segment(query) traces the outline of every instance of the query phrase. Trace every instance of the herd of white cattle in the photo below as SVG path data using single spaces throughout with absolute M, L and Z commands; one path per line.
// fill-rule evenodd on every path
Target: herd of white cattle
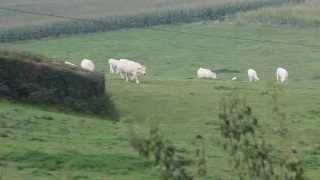
M 134 80 L 138 85 L 140 82 L 140 78 L 146 75 L 146 68 L 144 65 L 134 61 L 126 59 L 109 59 L 108 63 L 109 65 L 109 70 L 111 74 L 116 74 L 120 75 L 120 78 L 126 80 L 127 82 L 130 80 Z M 196 73 L 198 78 L 201 79 L 217 79 L 217 74 L 213 71 L 209 69 L 200 67 L 197 71 Z M 278 67 L 276 70 L 276 80 L 282 83 L 284 83 L 288 81 L 288 71 L 282 67 Z M 95 71 L 95 63 L 91 60 L 87 59 L 83 59 L 80 64 L 80 67 L 88 71 Z M 260 80 L 256 71 L 255 70 L 250 68 L 247 72 L 249 82 L 253 82 L 258 81 Z M 66 61 L 64 63 L 71 66 L 78 66 L 70 62 Z M 238 79 L 237 77 L 233 77 L 232 80 L 234 81 Z
M 209 69 L 203 68 L 199 68 L 197 71 L 197 77 L 200 78 L 217 79 L 217 77 L 216 73 Z M 284 83 L 288 81 L 288 71 L 285 69 L 281 67 L 278 67 L 276 70 L 276 80 L 282 83 Z M 258 76 L 257 72 L 253 69 L 249 68 L 247 72 L 249 82 L 253 82 L 261 80 L 260 79 Z M 237 77 L 233 77 L 232 80 L 234 81 L 238 79 Z

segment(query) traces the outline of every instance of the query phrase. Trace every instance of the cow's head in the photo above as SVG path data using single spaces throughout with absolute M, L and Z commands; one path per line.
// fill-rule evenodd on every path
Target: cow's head
M 139 66 L 138 69 L 139 73 L 145 76 L 146 74 L 146 67 L 143 65 Z

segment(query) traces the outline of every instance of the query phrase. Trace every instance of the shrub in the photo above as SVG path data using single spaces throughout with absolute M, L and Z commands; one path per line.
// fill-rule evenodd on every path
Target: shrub
M 275 180 L 305 180 L 302 161 L 298 159 L 296 155 L 292 153 L 287 157 L 280 157 L 280 161 L 278 164 L 273 156 L 274 148 L 265 140 L 263 136 L 258 134 L 257 128 L 258 123 L 258 119 L 254 117 L 250 106 L 247 104 L 245 100 L 237 95 L 233 95 L 222 100 L 220 109 L 219 118 L 221 121 L 220 125 L 222 137 L 226 140 L 224 146 L 228 151 L 232 157 L 235 169 L 237 169 L 239 174 L 240 179 Z
M 192 180 L 193 176 L 187 171 L 186 166 L 189 165 L 191 160 L 184 155 L 183 154 L 179 154 L 177 148 L 168 140 L 163 138 L 160 132 L 158 125 L 153 124 L 150 129 L 148 137 L 139 137 L 131 126 L 129 133 L 130 143 L 133 148 L 138 151 L 139 155 L 143 156 L 143 157 L 148 159 L 154 161 L 154 165 L 160 166 L 161 170 L 160 174 L 162 179 L 167 180 Z
M 104 75 L 99 73 L 85 71 L 79 68 L 70 67 L 61 61 L 54 61 L 41 56 L 33 55 L 25 52 L 21 52 L 4 49 L 0 49 L 0 86 L 1 96 L 17 100 L 39 104 L 50 104 L 63 105 L 63 108 L 85 112 L 90 112 L 104 114 L 110 113 L 115 110 L 109 97 L 105 93 L 105 82 Z

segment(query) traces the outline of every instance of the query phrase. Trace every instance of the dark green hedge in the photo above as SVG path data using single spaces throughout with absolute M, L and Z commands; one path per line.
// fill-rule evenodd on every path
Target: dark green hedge
M 79 111 L 96 113 L 102 115 L 113 114 L 115 110 L 109 96 L 106 95 L 105 88 L 105 79 L 103 74 L 94 72 L 89 72 L 77 67 L 72 67 L 63 63 L 63 61 L 54 61 L 41 56 L 38 56 L 23 52 L 19 52 L 5 49 L 0 49 L 0 96 L 15 100 L 29 102 L 35 104 L 53 104 L 61 106 L 61 109 L 67 109 Z
M 189 8 L 181 9 L 176 9 L 154 13 L 148 13 L 132 16 L 118 16 L 87 20 L 78 20 L 54 23 L 49 25 L 24 27 L 21 28 L 11 29 L 4 31 L 0 31 L 0 42 L 9 42 L 23 40 L 36 39 L 48 37 L 57 37 L 67 35 L 86 33 L 90 33 L 102 31 L 107 31 L 130 28 L 135 28 L 148 27 L 158 25 L 168 24 L 187 23 L 205 20 L 222 20 L 227 16 L 246 11 L 253 10 L 263 7 L 268 6 L 280 5 L 288 2 L 290 0 L 253 0 L 251 1 L 247 1 L 236 3 L 230 3 L 218 6 L 210 7 Z

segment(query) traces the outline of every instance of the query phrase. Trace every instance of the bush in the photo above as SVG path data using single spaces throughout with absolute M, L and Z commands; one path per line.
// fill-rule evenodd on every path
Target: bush
M 151 125 L 149 133 L 147 137 L 139 137 L 137 133 L 134 131 L 133 127 L 130 127 L 129 132 L 129 140 L 131 145 L 141 156 L 150 160 L 154 161 L 153 165 L 158 165 L 161 169 L 160 176 L 161 174 L 161 179 L 166 180 L 193 180 L 194 178 L 191 173 L 187 169 L 187 165 L 191 164 L 192 160 L 184 154 L 179 153 L 177 147 L 173 146 L 171 141 L 164 139 L 160 132 L 158 124 Z
M 262 134 L 259 134 L 258 129 L 258 119 L 253 115 L 251 107 L 247 104 L 245 100 L 236 94 L 233 94 L 223 99 L 222 98 L 219 115 L 221 134 L 225 141 L 224 146 L 228 151 L 232 157 L 234 164 L 234 168 L 238 171 L 240 179 L 245 179 L 268 180 L 272 179 L 277 180 L 305 180 L 303 164 L 302 162 L 295 153 L 290 153 L 288 157 L 283 156 L 279 158 L 281 162 L 277 162 L 274 157 L 275 148 L 265 140 Z M 296 150 L 291 151 L 295 152 Z
M 41 56 L 33 55 L 25 52 L 21 52 L 4 49 L 0 49 L 0 92 L 2 92 L 0 96 L 31 103 L 42 104 L 50 104 L 63 105 L 62 109 L 68 109 L 85 112 L 91 112 L 105 115 L 112 112 L 115 110 L 109 97 L 105 93 L 105 79 L 103 74 L 85 71 L 80 68 L 76 68 L 66 65 L 61 61 L 54 61 Z

